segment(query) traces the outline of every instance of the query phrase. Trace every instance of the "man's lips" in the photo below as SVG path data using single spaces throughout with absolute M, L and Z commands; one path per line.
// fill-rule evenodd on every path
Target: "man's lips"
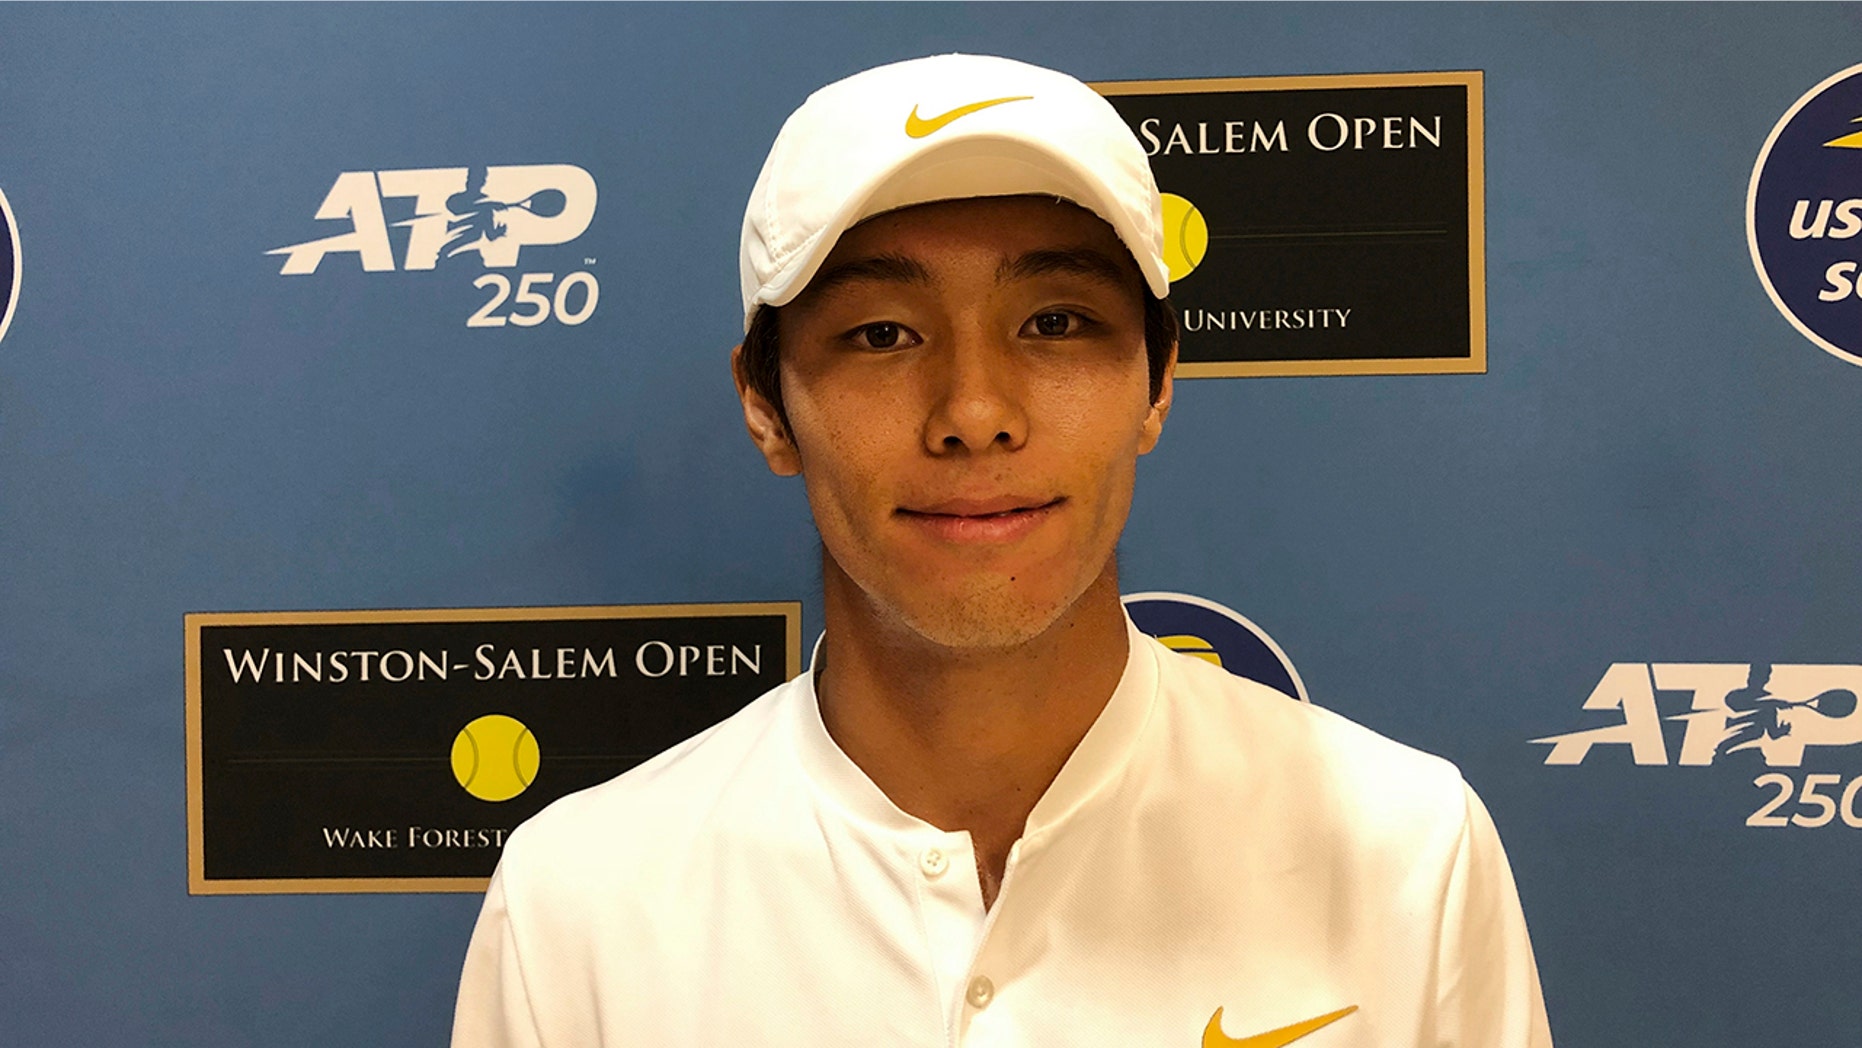
M 1051 517 L 1066 501 L 1064 497 L 1048 499 L 1016 496 L 978 499 L 960 498 L 945 499 L 897 509 L 896 515 L 911 525 L 945 541 L 971 543 L 1005 543 L 1023 537 Z

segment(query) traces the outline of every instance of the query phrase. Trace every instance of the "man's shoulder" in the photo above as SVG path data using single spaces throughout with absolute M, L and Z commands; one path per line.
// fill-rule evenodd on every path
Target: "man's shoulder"
M 1245 792 L 1254 801 L 1335 818 L 1373 839 L 1388 834 L 1411 838 L 1417 833 L 1458 835 L 1466 816 L 1467 788 L 1458 768 L 1449 761 L 1384 736 L 1337 713 L 1235 675 L 1199 659 L 1172 652 L 1159 646 L 1160 675 L 1174 746 L 1189 755 L 1205 781 Z
M 796 681 L 771 689 L 727 719 L 607 781 L 561 797 L 520 825 L 508 839 L 500 862 L 508 887 L 538 874 L 557 884 L 585 877 L 599 880 L 642 873 L 655 855 L 661 859 L 705 833 L 746 814 L 738 810 L 748 798 L 768 798 L 794 784 L 792 751 L 773 736 L 781 731 L 788 705 L 796 700 Z

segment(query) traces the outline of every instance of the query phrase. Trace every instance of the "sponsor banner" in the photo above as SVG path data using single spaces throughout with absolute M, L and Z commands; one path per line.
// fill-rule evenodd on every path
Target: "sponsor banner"
M 0 340 L 4 339 L 18 303 L 21 275 L 21 253 L 18 226 L 10 204 L 3 191 L 0 191 Z
M 189 881 L 192 894 L 312 892 L 483 891 L 511 829 L 555 799 L 606 780 L 716 723 L 800 671 L 800 604 L 784 603 L 272 613 L 202 613 L 186 615 Z
M 1802 335 L 1837 358 L 1862 366 L 1862 232 L 1862 65 L 1853 66 L 1825 80 L 1798 99 L 1777 123 L 1761 148 L 1749 183 L 1746 218 L 1749 250 L 1759 277 L 1773 303 Z
M 1602 724 L 1530 741 L 1551 747 L 1543 762 L 1554 767 L 1613 762 L 1658 768 L 1696 768 L 1699 774 L 1760 772 L 1751 782 L 1760 791 L 1743 820 L 1748 827 L 1817 829 L 1835 824 L 1862 829 L 1862 774 L 1856 773 L 1852 748 L 1862 742 L 1862 665 L 1739 663 L 1618 663 L 1610 666 L 1581 707 Z M 1835 763 L 1839 771 L 1820 770 Z
M 1177 652 L 1200 658 L 1239 676 L 1265 685 L 1306 703 L 1310 701 L 1304 684 L 1286 653 L 1265 631 L 1243 615 L 1213 600 L 1181 593 L 1159 591 L 1130 594 L 1121 598 L 1136 627 Z
M 1117 82 L 1094 85 L 1122 114 L 1145 147 L 1164 198 L 1164 220 L 1172 299 L 1182 324 L 1179 376 L 1477 373 L 1486 371 L 1482 73 L 1456 72 Z
M 281 276 L 312 277 L 333 266 L 366 273 L 424 274 L 465 270 L 476 293 L 477 309 L 461 306 L 466 328 L 531 328 L 547 325 L 580 326 L 595 314 L 601 293 L 597 277 L 588 270 L 598 259 L 562 247 L 579 239 L 593 221 L 598 197 L 596 182 L 587 170 L 567 163 L 340 172 L 312 216 L 325 235 L 265 251 L 266 256 L 282 256 Z

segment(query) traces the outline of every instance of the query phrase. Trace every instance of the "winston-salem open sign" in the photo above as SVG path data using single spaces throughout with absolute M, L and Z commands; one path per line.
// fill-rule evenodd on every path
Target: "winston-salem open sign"
M 185 616 L 190 892 L 197 894 L 357 891 L 483 891 L 511 829 L 557 797 L 604 781 L 728 716 L 800 670 L 800 604 L 755 604 L 192 614 Z
M 1145 147 L 1162 192 L 1171 294 L 1182 324 L 1180 377 L 1481 372 L 1486 369 L 1481 75 L 1479 71 L 1100 83 L 1094 86 L 1120 111 Z

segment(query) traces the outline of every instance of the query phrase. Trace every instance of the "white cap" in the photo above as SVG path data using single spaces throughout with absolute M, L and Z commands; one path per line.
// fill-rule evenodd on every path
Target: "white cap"
M 751 194 L 742 231 L 740 263 L 746 329 L 758 305 L 786 305 L 806 287 L 843 232 L 865 218 L 894 209 L 940 200 L 1028 194 L 1054 195 L 1086 207 L 1112 226 L 1135 260 L 1152 294 L 1162 299 L 1168 291 L 1159 193 L 1143 149 L 1118 112 L 1090 87 L 1066 74 L 999 57 L 951 54 L 899 62 L 861 72 L 816 91 L 784 122 Z

